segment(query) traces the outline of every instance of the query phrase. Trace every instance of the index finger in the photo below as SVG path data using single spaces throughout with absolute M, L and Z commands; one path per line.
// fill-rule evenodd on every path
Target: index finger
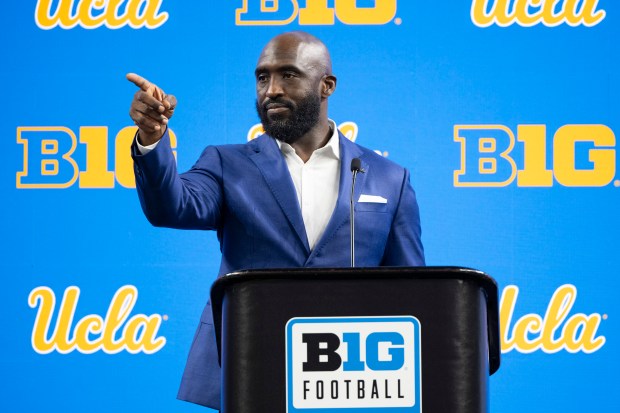
M 128 80 L 133 83 L 137 86 L 142 90 L 144 91 L 148 91 L 148 90 L 152 85 L 148 80 L 134 73 L 128 73 L 126 76 L 127 80 Z

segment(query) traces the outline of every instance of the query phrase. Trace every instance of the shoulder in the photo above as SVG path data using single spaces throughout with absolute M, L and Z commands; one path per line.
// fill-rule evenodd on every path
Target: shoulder
M 373 170 L 378 169 L 390 174 L 406 174 L 406 169 L 402 166 L 383 156 L 375 151 L 353 142 L 341 135 L 340 138 L 341 146 L 342 150 L 350 153 L 352 158 L 357 157 L 362 161 L 362 164 L 373 168 Z
M 277 147 L 277 145 L 272 138 L 264 134 L 246 143 L 232 144 L 211 145 L 205 148 L 204 152 L 216 152 L 223 156 L 245 155 L 249 155 L 253 153 L 258 152 L 273 145 Z
M 253 165 L 258 158 L 255 156 L 262 154 L 259 158 L 262 158 L 264 154 L 271 158 L 280 152 L 277 145 L 272 138 L 266 135 L 263 135 L 247 143 L 237 144 L 209 145 L 204 149 L 195 165 L 206 168 L 211 168 L 211 165 L 218 165 L 223 170 L 235 171 L 243 169 Z
M 224 159 L 243 157 L 247 157 L 256 152 L 260 151 L 259 147 L 268 145 L 270 138 L 267 136 L 263 135 L 246 143 L 232 144 L 226 144 L 210 145 L 204 148 L 199 158 L 207 158 L 218 157 Z

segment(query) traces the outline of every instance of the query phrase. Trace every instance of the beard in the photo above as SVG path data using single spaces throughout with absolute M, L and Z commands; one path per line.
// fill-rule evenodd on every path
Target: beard
M 267 134 L 272 137 L 286 143 L 291 144 L 298 140 L 318 123 L 320 117 L 321 101 L 319 95 L 308 92 L 296 105 L 288 100 L 280 99 L 267 99 L 261 104 L 256 100 L 256 109 L 264 129 Z M 270 120 L 266 106 L 271 103 L 275 103 L 283 105 L 289 109 L 289 116 Z

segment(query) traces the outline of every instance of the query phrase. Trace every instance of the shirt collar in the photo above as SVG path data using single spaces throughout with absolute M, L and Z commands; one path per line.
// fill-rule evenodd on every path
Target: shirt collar
M 332 135 L 328 141 L 323 147 L 319 148 L 315 151 L 324 154 L 322 155 L 327 155 L 331 154 L 335 159 L 340 159 L 339 141 L 339 135 L 337 127 L 334 121 L 330 119 L 328 119 L 329 124 L 332 131 Z M 283 154 L 295 152 L 291 145 L 285 142 L 275 139 L 276 142 L 280 150 Z

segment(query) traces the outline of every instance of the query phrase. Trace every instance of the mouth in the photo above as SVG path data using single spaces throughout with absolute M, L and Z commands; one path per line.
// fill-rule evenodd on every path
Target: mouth
M 280 107 L 276 107 L 268 108 L 267 112 L 269 115 L 280 114 L 290 110 L 287 107 L 283 106 L 278 106 Z
M 265 103 L 264 108 L 265 108 L 267 113 L 270 114 L 278 114 L 283 113 L 287 111 L 291 111 L 287 104 L 281 103 L 271 102 L 266 104 Z

